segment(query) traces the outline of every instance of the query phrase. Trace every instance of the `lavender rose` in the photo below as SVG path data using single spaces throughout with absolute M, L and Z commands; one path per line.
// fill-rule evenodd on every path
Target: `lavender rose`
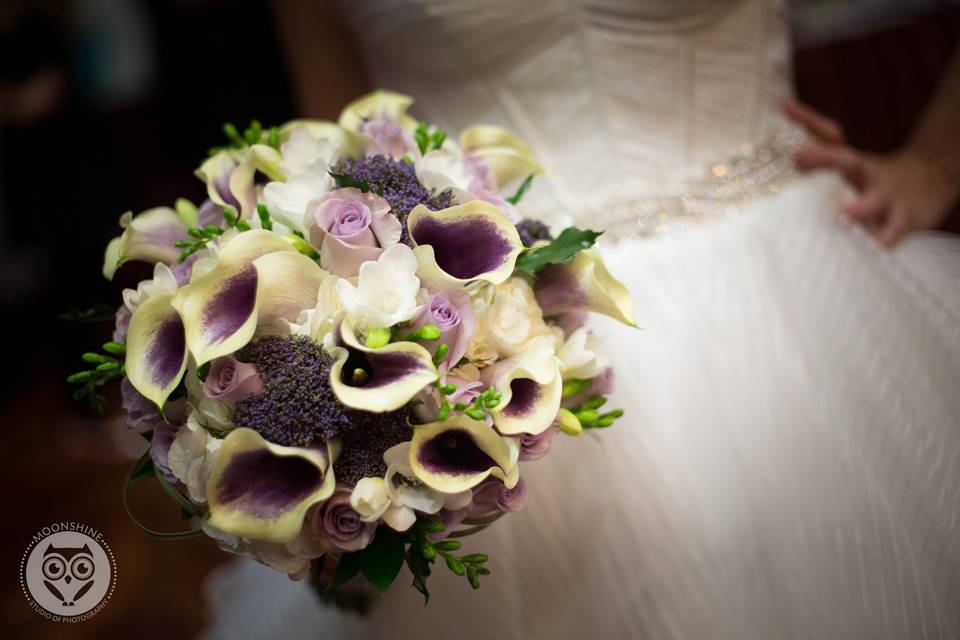
M 556 426 L 550 426 L 544 431 L 536 435 L 527 434 L 525 433 L 520 435 L 520 444 L 521 448 L 519 458 L 522 461 L 535 460 L 543 457 L 549 453 L 554 438 L 560 429 Z
M 371 541 L 377 526 L 377 522 L 367 523 L 362 521 L 360 515 L 350 505 L 351 488 L 340 486 L 323 506 L 315 509 L 310 518 L 311 535 L 326 551 L 335 553 L 355 551 L 365 548 Z
M 474 496 L 469 515 L 476 516 L 487 514 L 497 510 L 507 512 L 521 510 L 525 505 L 527 491 L 525 481 L 521 478 L 513 489 L 509 489 L 501 480 L 488 480 L 474 489 Z
M 321 266 L 338 276 L 349 278 L 357 275 L 361 264 L 366 261 L 375 260 L 389 247 L 398 243 L 402 233 L 402 225 L 392 213 L 388 202 L 383 198 L 372 193 L 363 193 L 357 188 L 345 188 L 331 191 L 322 197 L 313 208 L 309 230 L 311 242 L 320 249 Z
M 448 356 L 444 361 L 448 369 L 456 365 L 465 354 L 476 325 L 476 319 L 469 295 L 463 290 L 451 290 L 434 295 L 414 322 L 417 327 L 433 323 L 440 329 L 441 335 L 439 340 L 423 343 L 433 355 L 441 342 L 445 343 L 449 349 Z
M 254 365 L 237 361 L 231 356 L 224 356 L 214 360 L 211 364 L 207 377 L 203 385 L 204 394 L 208 397 L 219 400 L 232 407 L 241 400 L 251 395 L 256 395 L 262 392 L 264 387 L 264 382 Z

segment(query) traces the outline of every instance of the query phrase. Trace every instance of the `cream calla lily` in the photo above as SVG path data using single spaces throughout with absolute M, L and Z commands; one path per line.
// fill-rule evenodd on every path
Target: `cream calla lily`
M 429 352 L 418 343 L 406 341 L 394 342 L 377 349 L 370 349 L 360 344 L 349 321 L 344 320 L 336 330 L 329 351 L 337 359 L 330 372 L 331 387 L 340 402 L 349 407 L 371 412 L 383 412 L 396 410 L 404 405 L 417 393 L 439 377 Z
M 483 421 L 474 420 L 464 415 L 455 415 L 444 421 L 417 426 L 410 444 L 410 466 L 418 479 L 434 490 L 450 494 L 461 492 L 472 488 L 491 475 L 503 480 L 508 489 L 514 487 L 519 479 L 519 468 L 517 463 L 519 450 Z
M 256 205 L 256 196 L 254 184 L 255 163 L 248 151 L 228 150 L 219 152 L 205 160 L 195 172 L 196 176 L 206 184 L 208 196 L 212 201 L 222 206 L 231 206 L 245 219 L 253 218 Z
M 188 238 L 186 225 L 176 211 L 168 207 L 157 207 L 143 212 L 135 216 L 129 212 L 120 217 L 120 226 L 124 228 L 122 235 L 112 240 L 109 244 L 105 253 L 103 272 L 106 279 L 112 279 L 116 270 L 123 262 L 134 261 L 173 263 L 178 259 L 181 250 L 174 245 L 176 241 Z
M 187 350 L 184 325 L 178 313 L 171 304 L 173 296 L 169 294 L 160 294 L 152 296 L 139 304 L 131 318 L 127 334 L 126 374 L 132 385 L 144 396 L 162 408 L 167 398 L 179 383 L 187 364 Z
M 491 411 L 494 423 L 499 431 L 506 435 L 517 435 L 524 433 L 535 435 L 543 432 L 553 423 L 560 407 L 562 392 L 562 381 L 559 361 L 554 354 L 554 346 L 552 337 L 543 336 L 532 341 L 525 350 L 510 358 L 496 363 L 482 372 L 483 380 L 501 393 L 501 403 Z
M 252 230 L 237 235 L 221 248 L 216 266 L 178 291 L 172 302 L 183 320 L 187 344 L 198 365 L 235 351 L 249 342 L 259 327 L 268 332 L 284 331 L 289 326 L 281 321 L 295 321 L 302 311 L 316 306 L 318 290 L 326 274 L 315 262 L 299 253 L 283 238 L 268 231 Z
M 634 312 L 633 303 L 628 289 L 609 273 L 597 248 L 581 250 L 569 264 L 551 264 L 538 271 L 534 286 L 535 295 L 544 315 L 548 316 L 571 311 L 586 310 L 606 315 L 634 327 Z
M 254 430 L 240 427 L 230 432 L 222 442 L 207 485 L 207 498 L 210 509 L 210 524 L 225 532 L 252 539 L 274 542 L 289 542 L 300 534 L 307 509 L 331 496 L 336 486 L 332 466 L 338 454 L 338 445 L 332 441 L 313 448 L 279 446 L 267 441 Z
M 499 186 L 504 186 L 516 180 L 532 175 L 544 174 L 544 169 L 536 160 L 527 146 L 509 131 L 493 125 L 478 125 L 465 130 L 460 134 L 459 142 L 464 151 L 486 162 L 493 172 Z
M 408 229 L 416 246 L 414 250 L 418 263 L 417 273 L 426 286 L 437 289 L 452 286 L 462 286 L 470 281 L 481 280 L 497 284 L 506 281 L 513 272 L 516 260 L 523 246 L 516 228 L 507 216 L 492 204 L 479 200 L 473 200 L 464 204 L 433 212 L 421 204 L 414 208 L 407 220 Z
M 412 97 L 391 91 L 377 90 L 359 98 L 348 104 L 342 112 L 338 120 L 338 124 L 341 129 L 353 133 L 359 133 L 363 124 L 368 120 L 379 117 L 385 117 L 395 121 L 404 128 L 412 131 L 417 125 L 416 120 L 408 115 L 407 110 L 414 102 Z
M 360 152 L 360 148 L 355 138 L 336 123 L 327 121 L 308 119 L 296 119 L 286 123 L 280 127 L 279 132 L 281 142 L 286 144 L 296 129 L 303 129 L 312 135 L 314 139 L 321 141 L 328 141 L 337 152 L 350 156 L 357 156 Z

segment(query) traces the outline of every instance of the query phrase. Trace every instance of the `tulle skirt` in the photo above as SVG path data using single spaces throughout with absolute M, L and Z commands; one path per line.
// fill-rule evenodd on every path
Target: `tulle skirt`
M 477 592 L 438 565 L 431 583 L 434 594 L 427 609 L 418 593 L 405 589 L 405 574 L 366 619 L 321 607 L 307 587 L 244 560 L 219 571 L 206 585 L 214 615 L 207 637 L 578 638 L 950 638 L 960 636 L 960 240 L 944 235 L 918 234 L 890 253 L 833 214 L 844 189 L 833 176 L 814 174 L 755 201 L 723 219 L 652 239 L 608 240 L 603 248 L 609 266 L 633 291 L 641 330 L 595 321 L 616 369 L 618 388 L 609 405 L 624 407 L 627 416 L 606 431 L 556 439 L 550 456 L 522 467 L 530 489 L 528 507 L 464 542 L 469 551 L 489 553 L 492 572 Z

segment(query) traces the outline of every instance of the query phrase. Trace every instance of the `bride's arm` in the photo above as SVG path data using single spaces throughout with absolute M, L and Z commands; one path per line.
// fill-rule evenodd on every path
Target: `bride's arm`
M 283 52 L 299 115 L 305 117 L 335 119 L 344 105 L 367 91 L 368 86 L 363 69 L 339 20 L 335 3 L 329 0 L 273 0 L 272 5 L 279 43 Z
M 841 206 L 842 213 L 861 223 L 885 246 L 893 246 L 911 231 L 937 227 L 960 199 L 960 50 L 951 62 L 938 91 L 915 130 L 909 143 L 902 149 L 890 154 L 878 155 L 861 152 L 846 145 L 840 126 L 828 118 L 794 102 L 785 104 L 786 115 L 807 129 L 818 140 L 796 152 L 797 163 L 804 168 L 824 167 L 839 170 L 858 192 L 856 199 Z

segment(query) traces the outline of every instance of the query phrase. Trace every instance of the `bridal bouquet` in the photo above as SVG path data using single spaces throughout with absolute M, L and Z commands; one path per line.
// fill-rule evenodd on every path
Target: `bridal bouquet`
M 149 439 L 149 449 L 132 470 L 123 489 L 143 477 L 157 480 L 191 522 L 187 532 L 147 532 L 165 539 L 207 534 L 228 551 L 248 555 L 297 579 L 311 574 L 330 589 L 356 578 L 387 589 L 406 562 L 416 588 L 428 597 L 426 581 L 437 559 L 475 588 L 489 571 L 485 553 L 461 553 L 461 538 L 524 506 L 526 491 L 518 463 L 546 455 L 554 435 L 610 426 L 623 412 L 601 410 L 612 382 L 611 370 L 593 349 L 583 312 L 593 310 L 633 324 L 628 291 L 608 273 L 593 243 L 599 233 L 571 228 L 553 237 L 542 223 L 520 220 L 516 206 L 541 168 L 523 142 L 493 125 L 469 128 L 454 142 L 441 130 L 407 116 L 410 97 L 378 91 L 349 104 L 336 123 L 302 120 L 267 129 L 254 122 L 244 132 L 226 124 L 227 145 L 213 150 L 195 173 L 206 185 L 207 199 L 198 207 L 187 201 L 121 217 L 122 234 L 109 243 L 104 262 L 105 277 L 121 282 L 145 263 L 153 266 L 152 277 L 124 290 L 113 339 L 100 352 L 83 354 L 92 367 L 69 377 L 100 411 L 106 401 L 97 388 L 120 378 L 126 421 Z

